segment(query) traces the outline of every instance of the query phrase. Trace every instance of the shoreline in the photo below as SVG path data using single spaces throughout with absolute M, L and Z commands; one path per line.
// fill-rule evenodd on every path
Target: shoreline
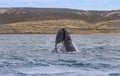
M 105 34 L 109 34 L 110 35 L 115 34 L 113 35 L 117 34 L 115 35 L 120 35 L 120 33 L 69 33 L 73 35 L 79 35 L 77 34 L 82 35 L 96 35 L 94 34 L 98 35 L 102 34 L 100 35 Z M 0 35 L 5 34 L 32 34 L 30 35 L 35 34 L 58 34 L 56 33 L 0 33 Z

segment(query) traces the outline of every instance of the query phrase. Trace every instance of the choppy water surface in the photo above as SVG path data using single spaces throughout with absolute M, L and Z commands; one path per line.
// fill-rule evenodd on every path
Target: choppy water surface
M 56 53 L 51 51 L 54 49 L 55 37 L 55 35 L 51 34 L 5 34 L 1 34 L 0 37 L 0 76 L 120 76 L 120 35 L 72 35 L 72 39 L 78 50 L 78 52 L 76 53 Z

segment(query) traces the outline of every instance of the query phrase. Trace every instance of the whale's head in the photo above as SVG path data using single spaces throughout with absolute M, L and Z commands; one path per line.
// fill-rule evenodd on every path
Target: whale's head
M 61 28 L 58 32 L 56 38 L 55 50 L 58 51 L 57 49 L 59 49 L 60 46 L 61 47 L 63 48 L 59 50 L 61 50 L 67 52 L 71 52 L 76 51 L 76 50 L 73 45 L 72 42 L 70 35 L 65 28 Z
M 58 32 L 56 38 L 56 43 L 58 43 L 71 40 L 70 35 L 65 28 L 61 28 Z

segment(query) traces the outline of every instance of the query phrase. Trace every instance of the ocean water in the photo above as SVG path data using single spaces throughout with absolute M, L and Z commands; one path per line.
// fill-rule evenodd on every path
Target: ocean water
M 57 35 L 51 34 L 0 34 L 0 76 L 120 76 L 120 35 L 107 34 L 105 35 L 101 34 L 97 35 L 98 34 L 92 35 L 71 35 L 72 37 L 72 39 L 77 49 L 77 52 L 75 53 L 57 53 L 53 52 L 55 43 L 55 36 Z

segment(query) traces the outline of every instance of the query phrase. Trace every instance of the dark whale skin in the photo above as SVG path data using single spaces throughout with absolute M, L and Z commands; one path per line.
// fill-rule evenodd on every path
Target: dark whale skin
M 62 44 L 65 48 L 65 51 L 68 52 L 72 52 L 76 51 L 76 50 L 72 43 L 71 37 L 69 33 L 70 32 L 66 32 L 68 31 L 64 28 L 60 28 L 62 29 L 58 30 L 58 32 L 56 36 L 55 46 L 55 50 L 57 53 L 57 44 L 62 43 Z

